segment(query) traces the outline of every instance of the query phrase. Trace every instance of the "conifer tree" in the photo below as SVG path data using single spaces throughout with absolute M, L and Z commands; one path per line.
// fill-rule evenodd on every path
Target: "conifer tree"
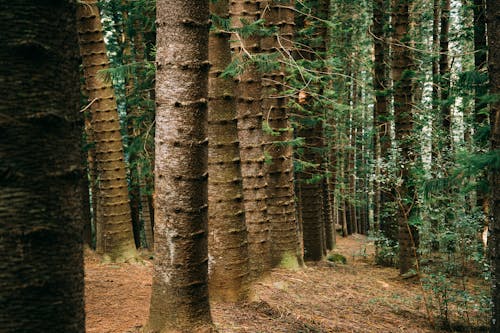
M 409 272 L 413 267 L 414 257 L 415 235 L 409 223 L 413 208 L 415 190 L 411 172 L 415 156 L 414 153 L 413 126 L 411 77 L 411 70 L 412 62 L 408 36 L 409 28 L 409 0 L 395 0 L 392 10 L 392 21 L 394 42 L 392 52 L 392 72 L 394 83 L 394 104 L 396 141 L 398 146 L 399 154 L 398 164 L 402 166 L 397 175 L 400 180 L 395 186 L 395 192 L 397 193 L 398 209 L 397 215 L 399 232 L 399 266 L 401 274 Z
M 229 42 L 230 34 L 222 24 L 217 24 L 217 20 L 228 20 L 228 0 L 219 0 L 215 3 L 210 3 L 210 9 L 215 18 L 215 23 L 209 34 L 209 59 L 211 66 L 209 77 L 208 130 L 209 145 L 208 166 L 209 173 L 208 184 L 209 214 L 209 282 L 211 299 L 218 299 L 224 301 L 239 301 L 244 300 L 248 297 L 249 265 L 247 234 L 243 201 L 243 193 L 236 112 L 235 81 L 231 78 L 224 78 L 220 76 L 231 62 L 231 55 Z
M 241 172 L 243 178 L 244 202 L 248 235 L 248 247 L 250 259 L 251 278 L 257 277 L 271 268 L 271 248 L 269 219 L 267 213 L 266 193 L 267 185 L 264 169 L 265 160 L 263 146 L 264 142 L 262 127 L 262 85 L 261 74 L 253 60 L 254 54 L 260 53 L 260 37 L 255 32 L 249 31 L 245 32 L 245 26 L 250 25 L 260 18 L 259 2 L 254 0 L 232 0 L 230 4 L 230 14 L 232 27 L 237 31 L 232 38 L 233 42 L 231 46 L 236 63 L 244 67 L 237 76 L 237 101 L 238 133 L 240 144 Z
M 77 9 L 79 45 L 83 63 L 83 68 L 89 100 L 93 138 L 95 142 L 95 161 L 97 173 L 98 191 L 96 218 L 96 249 L 98 253 L 102 254 L 105 260 L 116 261 L 126 261 L 136 256 L 136 251 L 133 235 L 127 181 L 125 160 L 119 119 L 114 91 L 111 82 L 105 81 L 100 71 L 109 68 L 109 64 L 97 1 L 90 0 L 79 5 Z
M 270 55 L 272 61 L 278 61 L 278 67 L 272 71 L 264 72 L 262 81 L 264 98 L 262 105 L 264 117 L 264 126 L 267 130 L 265 137 L 267 143 L 266 152 L 272 160 L 266 166 L 268 216 L 270 220 L 272 245 L 271 249 L 273 266 L 284 264 L 288 266 L 297 266 L 302 260 L 299 248 L 298 233 L 294 197 L 293 148 L 290 141 L 294 138 L 289 117 L 288 99 L 284 94 L 285 67 L 282 63 L 287 61 L 293 46 L 294 20 L 294 1 L 262 1 L 260 5 L 262 16 L 268 27 L 277 27 L 278 31 L 272 35 L 261 37 L 261 51 Z
M 83 120 L 79 111 L 80 91 L 78 45 L 76 30 L 75 5 L 73 1 L 23 1 L 0 1 L 0 86 L 4 94 L 0 106 L 0 331 L 7 333 L 26 332 L 85 332 L 83 255 L 82 240 L 83 223 L 82 190 L 84 171 L 81 156 L 81 137 Z
M 492 313 L 490 331 L 491 333 L 500 331 L 500 242 L 500 170 L 498 160 L 500 153 L 500 64 L 500 2 L 493 0 L 486 0 L 486 13 L 488 44 L 488 58 L 489 92 L 493 97 L 493 101 L 490 106 L 490 124 L 491 128 L 490 141 L 490 149 L 496 158 L 496 162 L 491 166 L 490 173 L 491 202 L 490 225 L 490 249 L 492 273 L 492 288 L 491 292 L 492 298 L 491 302 L 492 308 Z
M 209 2 L 204 0 L 190 1 L 159 0 L 157 4 L 156 102 L 157 106 L 155 144 L 155 256 L 149 320 L 144 332 L 212 332 L 212 323 L 208 298 L 208 275 L 207 166 L 208 153 L 207 124 L 208 73 L 209 69 L 208 56 Z

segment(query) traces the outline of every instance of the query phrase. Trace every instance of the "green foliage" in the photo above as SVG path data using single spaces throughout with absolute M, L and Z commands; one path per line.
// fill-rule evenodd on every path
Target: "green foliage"
M 341 254 L 337 253 L 332 253 L 327 256 L 327 260 L 331 262 L 336 263 L 347 264 L 347 260 L 346 257 Z

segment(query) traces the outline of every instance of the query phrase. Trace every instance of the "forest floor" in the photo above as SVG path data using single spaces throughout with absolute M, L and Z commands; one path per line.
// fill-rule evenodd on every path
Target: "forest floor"
M 342 254 L 347 260 L 346 264 L 329 262 L 307 263 L 307 267 L 299 270 L 274 269 L 271 274 L 254 285 L 252 301 L 244 304 L 211 304 L 212 315 L 220 333 L 243 332 L 253 333 L 338 332 L 379 332 L 383 333 L 398 332 L 439 332 L 431 326 L 424 304 L 422 289 L 417 278 L 403 279 L 395 268 L 379 267 L 373 263 L 373 244 L 364 236 L 354 235 L 347 238 L 338 237 L 334 253 Z M 97 256 L 87 250 L 85 259 L 86 324 L 88 333 L 115 333 L 138 332 L 147 319 L 151 285 L 152 260 L 146 259 L 141 263 L 129 264 L 101 264 Z M 466 330 L 473 333 L 480 330 Z

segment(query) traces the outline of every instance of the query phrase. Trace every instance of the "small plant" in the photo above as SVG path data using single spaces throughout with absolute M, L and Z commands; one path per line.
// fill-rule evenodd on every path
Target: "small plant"
M 347 262 L 347 261 L 346 257 L 340 254 L 336 253 L 332 253 L 327 256 L 327 260 L 331 262 L 336 263 L 346 264 Z

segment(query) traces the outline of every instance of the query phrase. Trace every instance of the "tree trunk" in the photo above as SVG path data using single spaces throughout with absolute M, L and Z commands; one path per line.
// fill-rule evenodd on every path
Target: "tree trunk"
M 395 5 L 392 11 L 393 38 L 394 38 L 393 51 L 392 69 L 394 84 L 394 102 L 395 124 L 396 139 L 400 152 L 398 164 L 402 166 L 398 176 L 402 180 L 395 190 L 397 194 L 398 208 L 397 214 L 399 230 L 399 257 L 400 273 L 404 274 L 414 267 L 414 230 L 411 229 L 408 223 L 411 212 L 414 199 L 414 190 L 411 178 L 411 168 L 414 157 L 413 147 L 415 143 L 413 137 L 412 94 L 412 78 L 405 72 L 412 67 L 411 52 L 409 48 L 408 32 L 409 30 L 409 0 L 395 0 Z
M 496 168 L 491 167 L 490 174 L 491 201 L 490 208 L 490 238 L 489 242 L 491 258 L 492 286 L 491 294 L 492 296 L 492 316 L 490 332 L 492 333 L 500 331 L 500 244 L 500 171 L 497 166 Z M 488 46 L 489 50 L 488 59 L 488 66 L 490 89 L 490 93 L 498 97 L 500 93 L 500 2 L 493 0 L 486 0 L 487 9 L 486 10 Z M 490 149 L 499 157 L 500 151 L 500 102 L 497 98 L 490 106 L 491 145 Z
M 111 82 L 106 82 L 101 76 L 100 71 L 109 68 L 109 62 L 106 51 L 99 11 L 96 1 L 90 0 L 85 3 L 80 4 L 77 9 L 77 17 L 80 51 L 83 62 L 83 68 L 90 105 L 91 120 L 96 150 L 96 163 L 98 175 L 98 211 L 96 225 L 97 241 L 96 248 L 98 253 L 102 254 L 105 261 L 126 261 L 136 256 L 132 227 L 126 172 L 119 118 L 116 104 L 116 100 Z
M 247 234 L 244 209 L 242 179 L 240 165 L 238 133 L 236 113 L 235 84 L 234 80 L 219 77 L 231 62 L 231 55 L 229 42 L 230 34 L 221 27 L 217 26 L 211 29 L 209 37 L 209 60 L 211 64 L 211 70 L 209 76 L 208 132 L 209 142 L 209 158 L 208 162 L 209 174 L 208 184 L 209 202 L 209 277 L 210 297 L 213 299 L 232 302 L 245 300 L 248 296 L 249 266 Z M 219 0 L 210 4 L 211 13 L 223 18 L 228 18 L 228 0 Z
M 83 230 L 82 201 L 82 188 L 85 169 L 82 163 L 82 141 L 83 119 L 79 110 L 80 94 L 75 13 L 73 1 L 24 1 L 14 0 L 0 2 L 0 87 L 3 93 L 0 109 L 0 331 L 7 333 L 28 332 L 85 332 L 83 295 L 84 285 L 82 235 Z
M 440 136 L 443 143 L 442 148 L 442 156 L 446 162 L 451 153 L 452 145 L 451 120 L 451 103 L 449 103 L 448 99 L 450 95 L 450 86 L 451 82 L 450 73 L 450 66 L 448 54 L 449 52 L 449 31 L 450 9 L 450 0 L 441 0 L 441 16 L 440 39 L 439 41 L 440 45 L 439 72 L 441 96 L 440 94 L 441 108 L 441 123 L 443 134 Z
M 237 103 L 238 133 L 240 144 L 241 172 L 243 179 L 244 203 L 248 236 L 248 248 L 250 260 L 250 272 L 252 280 L 272 268 L 271 257 L 270 224 L 267 213 L 266 195 L 267 187 L 266 178 L 264 174 L 264 160 L 262 118 L 262 87 L 261 76 L 256 65 L 251 62 L 237 78 Z M 242 20 L 251 23 L 260 17 L 259 1 L 235 0 L 231 2 L 230 11 L 232 26 L 239 28 L 243 26 Z M 245 38 L 240 35 L 235 35 L 231 38 L 235 41 L 232 46 L 234 55 L 240 62 L 251 61 L 246 53 L 255 54 L 260 52 L 260 41 L 258 36 L 252 36 Z
M 268 185 L 267 192 L 267 206 L 271 229 L 271 236 L 272 244 L 271 249 L 273 266 L 282 265 L 296 267 L 302 260 L 298 244 L 298 234 L 294 198 L 293 149 L 289 142 L 294 138 L 289 118 L 288 98 L 284 97 L 284 80 L 286 73 L 283 65 L 276 70 L 264 73 L 262 82 L 264 99 L 262 106 L 265 125 L 271 133 L 265 134 L 266 151 L 272 159 L 270 164 L 266 165 L 266 177 Z M 266 25 L 279 28 L 278 34 L 261 38 L 261 46 L 262 52 L 275 55 L 279 53 L 290 52 L 293 46 L 291 42 L 294 30 L 294 1 L 261 1 L 261 16 L 266 20 Z
M 156 106 L 155 160 L 155 256 L 149 320 L 145 332 L 212 332 L 212 325 L 208 295 L 208 221 L 207 217 L 208 205 L 207 176 L 208 144 L 207 135 L 208 51 L 209 2 L 204 0 L 189 1 L 157 0 Z

